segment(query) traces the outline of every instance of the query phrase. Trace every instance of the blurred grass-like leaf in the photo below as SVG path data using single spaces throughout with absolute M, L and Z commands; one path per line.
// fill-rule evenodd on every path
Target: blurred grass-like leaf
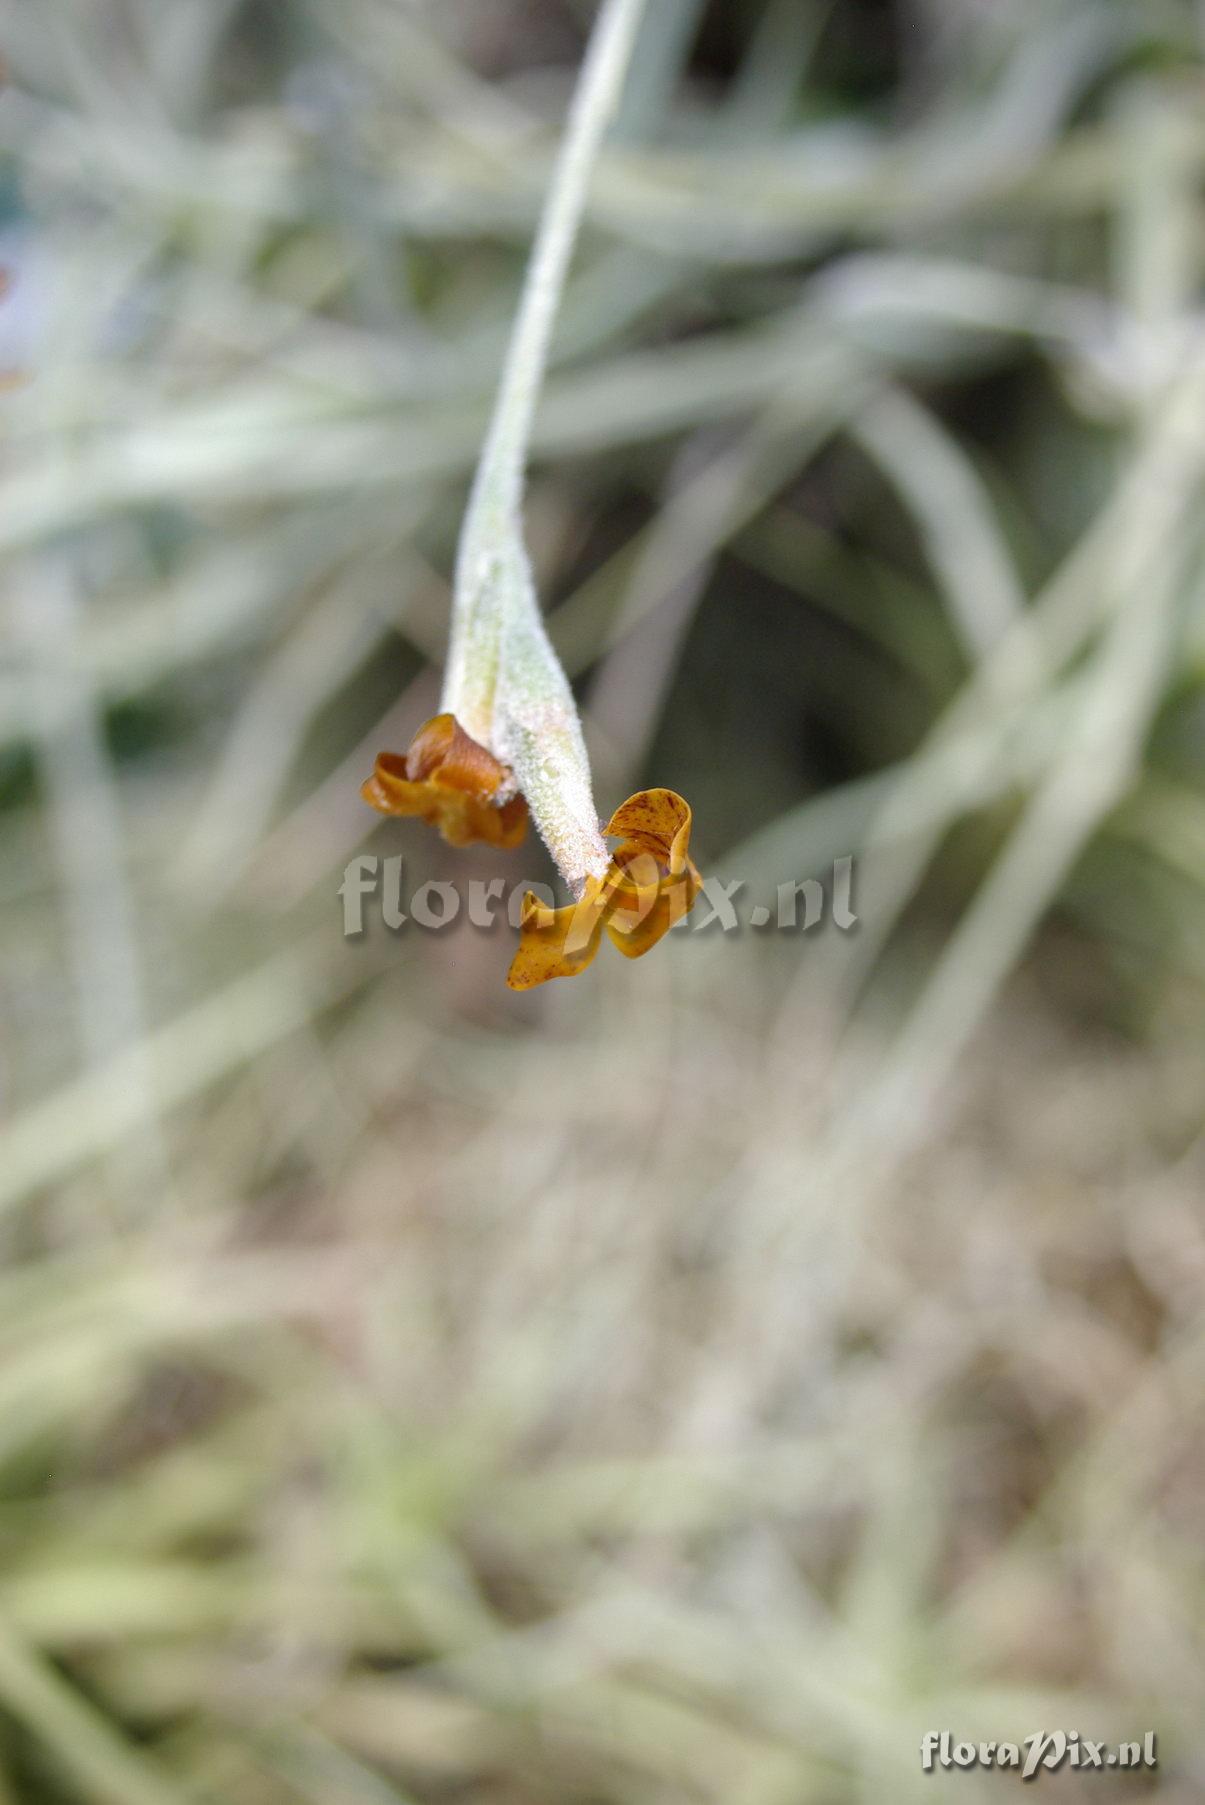
M 61 0 L 7 3 L 0 119 L 0 360 L 3 422 L 0 860 L 0 1805 L 721 1804 L 930 1799 L 921 1735 L 1005 1739 L 1061 1725 L 1116 1742 L 1158 1731 L 1161 1766 L 1123 1794 L 1190 1805 L 1202 1792 L 1202 1491 L 1205 670 L 1202 14 L 1189 0 L 656 0 L 596 183 L 535 430 L 527 532 L 551 635 L 580 693 L 603 808 L 643 781 L 689 794 L 703 869 L 758 895 L 856 858 L 856 934 L 676 934 L 648 960 L 524 1002 L 506 994 L 504 936 L 340 933 L 339 875 L 362 847 L 405 858 L 408 883 L 446 876 L 440 852 L 395 822 L 375 830 L 356 793 L 379 744 L 402 744 L 435 704 L 456 530 L 592 5 L 572 0 Z M 1041 1784 L 1069 1801 L 1113 1784 L 1069 1769 Z M 996 1798 L 992 1774 L 963 1771 L 960 1798 Z

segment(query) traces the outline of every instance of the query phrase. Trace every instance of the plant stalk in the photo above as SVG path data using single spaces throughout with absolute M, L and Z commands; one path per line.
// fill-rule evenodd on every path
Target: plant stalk
M 528 448 L 555 322 L 600 143 L 618 103 L 646 0 L 603 0 L 587 49 L 535 240 L 491 418 L 471 491 L 457 555 L 450 641 L 441 708 L 456 715 L 466 731 L 510 763 L 539 827 L 570 886 L 578 890 L 586 875 L 605 872 L 608 858 L 592 802 L 587 757 L 570 688 L 545 632 L 523 538 L 521 511 Z M 567 794 L 554 796 L 559 782 Z

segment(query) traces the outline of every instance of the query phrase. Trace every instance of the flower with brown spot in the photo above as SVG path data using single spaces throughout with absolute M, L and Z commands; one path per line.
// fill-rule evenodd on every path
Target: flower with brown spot
M 517 847 L 525 838 L 528 806 L 516 792 L 511 771 L 461 727 L 453 713 L 444 713 L 431 718 L 418 730 L 405 754 L 382 752 L 377 757 L 374 773 L 361 788 L 364 799 L 382 814 L 418 817 L 437 828 L 447 842 L 458 847 L 480 842 L 506 849 Z
M 682 797 L 665 788 L 638 792 L 619 808 L 602 831 L 606 837 L 621 839 L 604 877 L 588 879 L 577 903 L 551 910 L 529 892 L 523 906 L 520 944 L 508 973 L 508 984 L 515 990 L 528 990 L 553 978 L 577 975 L 594 961 L 604 928 L 614 945 L 628 958 L 640 958 L 689 912 L 701 889 L 702 879 L 689 854 L 692 812 Z

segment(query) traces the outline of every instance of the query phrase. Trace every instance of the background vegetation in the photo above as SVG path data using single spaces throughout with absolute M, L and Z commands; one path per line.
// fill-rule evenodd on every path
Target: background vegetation
M 654 0 L 565 307 L 530 492 L 530 536 L 555 639 L 582 690 L 603 810 L 646 781 L 690 797 L 702 867 L 762 895 L 856 853 L 858 933 L 693 935 L 522 999 L 504 990 L 508 935 L 341 934 L 337 883 L 355 850 L 405 854 L 409 881 L 498 870 L 367 812 L 356 792 L 378 746 L 402 746 L 435 702 L 455 533 L 546 172 L 593 7 L 581 0 L 3 0 L 5 263 L 2 505 L 0 1174 L 0 1792 L 4 1805 L 815 1805 L 1001 1796 L 1004 1776 L 920 1774 L 923 1731 L 998 1739 L 1061 1726 L 1116 1740 L 1158 1731 L 1160 1773 L 1044 1777 L 1052 1798 L 1198 1800 L 1203 1766 L 1205 707 L 1202 11 L 1176 0 Z

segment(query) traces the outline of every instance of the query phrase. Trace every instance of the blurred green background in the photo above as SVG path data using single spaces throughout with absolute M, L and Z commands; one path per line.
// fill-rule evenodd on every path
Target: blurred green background
M 578 0 L 3 0 L 0 365 L 18 374 L 3 394 L 0 864 L 0 1803 L 58 1805 L 829 1805 L 1002 1797 L 1015 1775 L 920 1772 L 924 1731 L 999 1740 L 1060 1727 L 1115 1741 L 1158 1733 L 1158 1773 L 1043 1775 L 1043 1796 L 1189 1804 L 1205 1795 L 1205 1042 L 1205 333 L 1202 329 L 1205 10 L 1176 0 L 653 0 L 572 277 L 537 435 L 528 532 L 553 636 L 580 689 L 603 814 L 642 783 L 687 795 L 702 869 L 758 896 L 856 857 L 856 933 L 678 933 L 638 965 L 603 955 L 587 976 L 518 999 L 504 988 L 510 934 L 341 932 L 340 874 L 358 851 L 405 857 L 407 879 L 550 875 L 541 852 L 452 854 L 416 823 L 376 821 L 357 796 L 378 747 L 400 748 L 436 704 L 455 535 L 538 208 L 594 5 Z

